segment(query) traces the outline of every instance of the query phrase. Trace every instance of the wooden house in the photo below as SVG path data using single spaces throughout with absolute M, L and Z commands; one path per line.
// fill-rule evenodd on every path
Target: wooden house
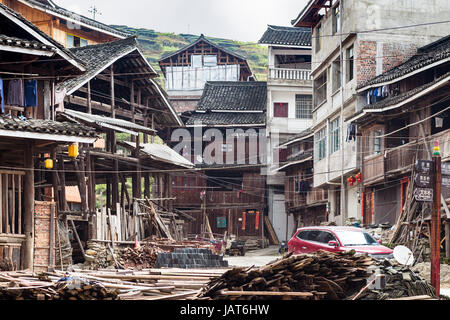
M 449 61 L 450 51 L 450 38 L 448 36 L 418 49 L 416 54 L 404 63 L 359 86 L 359 99 L 365 101 L 365 106 L 349 120 L 356 126 L 355 133 L 362 138 L 362 183 L 363 187 L 362 202 L 362 216 L 365 225 L 385 223 L 395 223 L 405 204 L 408 187 L 412 186 L 413 181 L 412 172 L 416 160 L 431 160 L 434 143 L 438 141 L 441 147 L 443 163 L 448 161 L 450 156 L 449 133 L 450 126 L 449 117 L 449 105 L 450 65 Z M 450 189 L 443 187 L 443 196 L 447 200 Z
M 313 188 L 313 152 L 314 148 L 313 133 L 311 130 L 307 130 L 302 133 L 281 144 L 278 148 L 286 150 L 286 161 L 280 164 L 278 171 L 285 172 L 285 201 L 287 215 L 291 216 L 290 221 L 286 219 L 286 240 L 289 240 L 298 227 L 317 226 L 324 222 L 328 222 L 328 212 L 327 208 L 328 202 L 328 190 L 320 188 Z
M 267 87 L 265 82 L 208 82 L 196 110 L 185 116 L 189 118 L 186 123 L 189 138 L 184 141 L 183 155 L 196 165 L 196 171 L 175 174 L 173 187 L 174 206 L 194 216 L 196 220 L 191 226 L 190 233 L 196 235 L 209 231 L 215 234 L 233 234 L 242 239 L 264 239 L 264 216 L 266 212 L 264 163 L 265 165 L 265 134 Z M 179 143 L 179 140 L 173 140 L 172 144 Z M 211 134 L 217 138 L 211 140 Z
M 209 81 L 254 81 L 255 78 L 246 58 L 232 51 L 209 40 L 202 34 L 197 40 L 173 53 L 168 53 L 162 56 L 158 62 L 165 77 L 165 88 L 175 109 L 180 113 L 194 110 L 198 103 L 205 85 Z
M 59 6 L 51 0 L 0 0 L 0 2 L 17 12 L 38 27 L 41 31 L 45 33 L 67 48 L 78 47 L 82 47 L 88 45 L 103 43 L 126 38 L 131 35 L 120 31 L 100 22 L 81 15 L 77 14 Z
M 47 162 L 56 148 L 65 148 L 74 143 L 93 143 L 96 139 L 95 132 L 89 128 L 78 124 L 52 121 L 55 104 L 53 88 L 59 77 L 64 77 L 70 74 L 81 74 L 85 69 L 83 63 L 78 60 L 68 51 L 20 15 L 4 5 L 0 3 L 0 75 L 1 81 L 0 148 L 0 260 L 6 259 L 11 260 L 15 269 L 24 269 L 28 268 L 38 270 L 45 266 L 45 270 L 55 262 L 55 252 L 51 249 L 55 243 L 55 228 L 56 212 L 51 210 L 51 198 L 47 198 L 45 190 L 48 186 L 42 178 L 46 173 L 51 173 L 51 163 Z

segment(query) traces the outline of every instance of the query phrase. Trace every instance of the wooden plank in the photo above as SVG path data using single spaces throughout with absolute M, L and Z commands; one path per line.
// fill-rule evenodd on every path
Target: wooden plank
M 278 245 L 279 243 L 279 241 L 277 236 L 269 219 L 269 217 L 265 216 L 264 219 L 266 228 L 267 228 L 269 234 L 270 240 L 274 245 Z
M 6 174 L 4 176 L 4 188 L 6 197 L 5 206 L 5 218 L 6 216 L 5 223 L 5 229 L 6 233 L 10 233 L 9 216 L 9 176 L 10 175 Z
M 50 225 L 49 246 L 49 268 L 54 268 L 55 266 L 54 254 L 55 244 L 55 213 L 56 209 L 55 204 L 51 204 L 50 210 L 51 210 L 50 221 Z
M 219 295 L 230 296 L 276 296 L 280 297 L 281 296 L 291 296 L 308 298 L 310 297 L 314 297 L 314 294 L 310 292 L 282 292 L 260 291 L 231 291 L 224 290 L 220 291 Z
M 20 175 L 18 175 L 18 234 L 22 234 L 22 213 L 23 215 L 22 206 L 22 176 Z M 1 186 L 0 189 L 1 191 Z M 1 226 L 0 229 L 1 231 Z M 1 205 L 0 207 L 1 209 Z
M 110 239 L 112 243 L 113 249 L 115 249 L 114 232 L 113 222 L 111 216 L 111 212 L 109 208 L 107 210 L 109 224 L 110 234 L 111 239 Z
M 0 173 L 0 233 L 3 233 L 3 224 L 4 206 L 4 202 L 3 200 L 5 192 L 4 193 L 3 186 L 3 175 L 4 174 Z M 0 257 L 1 259 L 1 254 Z
M 73 220 L 70 220 L 71 225 L 73 229 L 76 239 L 82 252 L 84 258 L 85 255 L 85 252 L 80 239 L 74 223 Z
M 14 234 L 16 233 L 15 224 L 15 216 L 16 214 L 15 209 L 16 211 L 15 200 L 16 182 L 16 175 L 11 175 L 11 188 L 12 192 L 11 213 L 11 233 Z
M 409 301 L 426 300 L 435 300 L 437 299 L 433 299 L 431 296 L 425 295 L 421 295 L 421 296 L 403 297 L 402 298 L 388 299 L 389 300 L 396 301 L 394 300 L 401 301 Z

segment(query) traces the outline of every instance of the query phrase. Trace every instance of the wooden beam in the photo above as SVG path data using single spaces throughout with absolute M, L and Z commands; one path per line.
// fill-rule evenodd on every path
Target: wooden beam
M 34 254 L 33 256 L 34 248 L 34 211 L 35 199 L 34 176 L 34 146 L 32 142 L 28 142 L 28 146 L 25 150 L 25 154 L 24 158 L 25 166 L 28 169 L 24 178 L 24 193 L 27 197 L 24 197 L 24 222 L 23 220 L 24 227 L 24 231 L 26 238 L 24 245 L 24 258 L 23 265 L 24 269 L 33 269 L 34 259 Z
M 112 118 L 114 118 L 116 117 L 115 108 L 115 91 L 114 72 L 114 65 L 111 65 L 110 70 L 110 77 L 111 75 L 110 84 L 110 94 L 111 100 L 110 98 L 111 110 L 111 114 Z M 132 116 L 134 116 L 133 114 Z

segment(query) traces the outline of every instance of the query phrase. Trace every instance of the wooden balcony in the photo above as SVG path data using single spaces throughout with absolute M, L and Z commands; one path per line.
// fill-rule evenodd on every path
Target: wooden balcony
M 299 208 L 303 207 L 312 206 L 318 203 L 322 203 L 328 200 L 328 191 L 319 188 L 315 188 L 306 194 L 307 195 L 297 193 L 289 194 L 288 199 L 286 202 L 286 206 L 289 210 L 289 208 Z
M 269 68 L 269 74 L 268 76 L 270 80 L 296 80 L 311 81 L 312 79 L 311 74 L 311 70 L 297 69 L 274 68 L 273 68 Z
M 363 165 L 363 178 L 365 184 L 369 184 L 384 178 L 386 176 L 393 176 L 397 174 L 402 174 L 411 170 L 417 159 L 429 159 L 428 152 L 421 141 L 413 141 L 409 143 L 395 148 L 389 149 L 379 155 L 371 157 L 365 159 Z M 426 144 L 431 153 L 435 142 L 439 141 L 441 152 L 441 156 L 444 161 L 450 157 L 450 129 L 434 135 L 427 138 Z

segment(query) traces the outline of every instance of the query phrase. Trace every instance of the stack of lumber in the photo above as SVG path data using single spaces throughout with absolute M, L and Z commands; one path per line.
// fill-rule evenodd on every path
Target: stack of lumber
M 407 267 L 393 263 L 385 259 L 384 261 L 377 264 L 380 273 L 385 275 L 386 287 L 382 290 L 367 290 L 358 297 L 358 300 L 387 300 L 420 296 L 428 296 L 432 298 L 436 298 L 436 291 L 427 280 Z
M 86 300 L 179 300 L 194 299 L 198 292 L 213 278 L 221 275 L 227 270 L 223 269 L 205 270 L 196 270 L 168 269 L 164 270 L 156 269 L 145 269 L 141 271 L 125 270 L 105 270 L 96 271 L 82 270 L 77 270 L 68 274 L 62 271 L 47 272 L 43 274 L 38 274 L 26 271 L 10 272 L 0 272 L 0 299 L 35 300 Z
M 248 269 L 236 268 L 227 272 L 220 277 L 211 281 L 198 296 L 199 299 L 234 299 L 249 300 L 269 298 L 274 299 L 329 299 L 336 300 L 348 298 L 360 290 L 366 283 L 369 276 L 367 267 L 374 264 L 374 260 L 366 256 L 357 256 L 354 251 L 343 253 L 332 253 L 324 251 L 320 251 L 315 254 L 294 255 L 290 254 L 281 259 L 260 268 L 252 268 Z
M 33 279 L 30 275 L 25 278 L 12 277 L 8 275 L 0 274 L 0 280 L 9 282 L 5 283 L 0 282 L 0 300 L 118 300 L 118 291 L 106 289 L 101 283 L 80 278 L 75 278 L 67 277 L 58 281 L 53 282 L 46 278 L 41 276 Z
M 158 255 L 159 254 L 166 251 L 156 247 L 146 245 L 139 248 L 127 248 L 120 250 L 119 255 L 119 262 L 125 269 L 129 269 L 129 268 L 141 270 L 143 269 L 155 267 Z

